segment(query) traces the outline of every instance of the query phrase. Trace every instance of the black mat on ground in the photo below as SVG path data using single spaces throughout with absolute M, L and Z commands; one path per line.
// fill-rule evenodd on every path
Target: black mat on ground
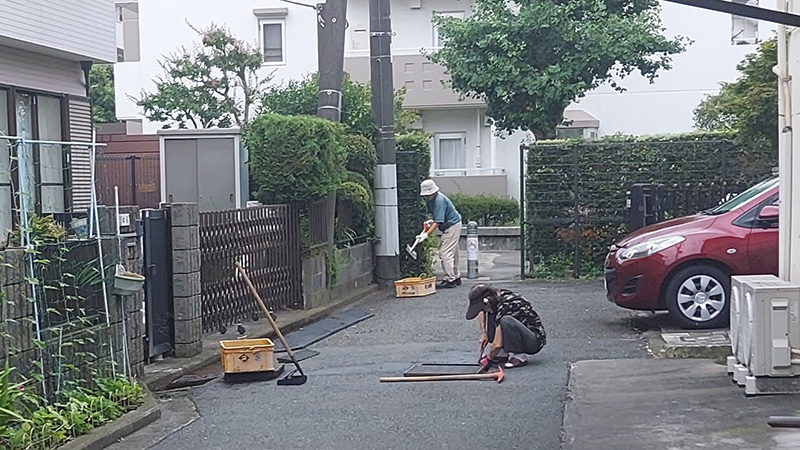
M 223 378 L 226 383 L 246 383 L 258 381 L 269 381 L 278 378 L 284 371 L 284 364 L 278 364 L 274 371 L 253 372 L 231 373 L 225 373 Z
M 307 349 L 304 349 L 294 352 L 295 359 L 299 362 L 307 359 L 311 358 L 320 354 L 320 352 L 313 350 Z M 288 364 L 293 362 L 292 361 L 288 354 L 283 356 L 279 356 L 277 359 L 279 362 Z
M 352 309 L 351 310 L 341 311 L 315 323 L 309 325 L 300 330 L 290 333 L 285 338 L 293 351 L 301 350 L 334 334 L 362 321 L 372 317 L 374 314 L 362 310 Z M 275 344 L 274 352 L 285 352 L 283 345 L 279 342 Z
M 404 377 L 428 376 L 435 375 L 451 375 L 474 374 L 478 374 L 480 367 L 478 364 L 455 364 L 451 365 L 443 364 L 416 364 L 404 373 Z

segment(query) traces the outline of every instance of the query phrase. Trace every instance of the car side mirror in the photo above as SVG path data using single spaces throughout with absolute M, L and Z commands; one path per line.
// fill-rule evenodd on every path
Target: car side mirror
M 772 222 L 777 221 L 779 217 L 779 207 L 774 205 L 765 205 L 760 211 L 758 217 L 759 221 Z

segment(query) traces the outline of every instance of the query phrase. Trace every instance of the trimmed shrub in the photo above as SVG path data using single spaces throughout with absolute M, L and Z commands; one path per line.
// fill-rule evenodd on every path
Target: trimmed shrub
M 374 233 L 374 204 L 371 191 L 362 184 L 355 181 L 344 181 L 337 192 L 337 216 L 340 222 L 337 223 L 337 241 L 346 243 L 371 238 Z M 349 210 L 349 214 L 343 214 L 344 210 Z
M 463 224 L 473 220 L 480 226 L 510 226 L 519 224 L 519 204 L 514 198 L 503 198 L 495 196 L 481 194 L 477 195 L 454 194 L 448 196 L 461 215 Z
M 257 117 L 247 127 L 244 134 L 245 143 L 250 154 L 249 163 L 251 180 L 256 183 L 258 199 L 264 203 L 290 203 L 294 202 L 307 203 L 321 198 L 328 194 L 337 190 L 345 174 L 344 163 L 346 155 L 346 140 L 342 125 L 327 120 L 308 116 L 285 116 L 274 114 L 265 114 Z
M 373 180 L 378 159 L 377 153 L 374 145 L 370 140 L 360 135 L 352 135 L 347 135 L 346 160 L 345 166 L 349 171 L 354 172 L 363 176 L 370 182 Z

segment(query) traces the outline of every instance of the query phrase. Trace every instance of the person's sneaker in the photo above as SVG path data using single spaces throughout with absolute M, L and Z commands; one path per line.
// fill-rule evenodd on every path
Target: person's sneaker
M 441 288 L 445 289 L 450 288 L 454 288 L 458 285 L 456 281 L 451 281 L 443 280 L 437 284 L 437 288 Z

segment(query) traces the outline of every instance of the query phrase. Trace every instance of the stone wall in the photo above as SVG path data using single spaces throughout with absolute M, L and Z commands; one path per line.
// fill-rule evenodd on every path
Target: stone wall
M 366 286 L 372 282 L 374 265 L 371 243 L 365 243 L 342 249 L 336 250 L 339 252 L 337 277 L 335 285 L 330 288 L 327 284 L 326 256 L 320 255 L 303 260 L 303 278 L 304 308 L 310 309 L 325 305 L 333 299 L 341 298 L 356 289 Z
M 36 388 L 49 394 L 69 381 L 85 382 L 96 376 L 94 370 L 111 371 L 113 359 L 117 373 L 129 372 L 136 377 L 144 376 L 144 340 L 143 291 L 131 296 L 118 296 L 113 293 L 114 266 L 121 261 L 128 271 L 142 273 L 142 253 L 133 227 L 138 208 L 121 208 L 122 213 L 131 214 L 131 227 L 122 228 L 121 251 L 115 233 L 114 211 L 109 208 L 99 210 L 104 267 L 111 273 L 106 273 L 106 291 L 107 297 L 103 297 L 102 284 L 81 284 L 78 279 L 93 269 L 99 270 L 97 240 L 73 240 L 41 250 L 43 256 L 48 251 L 57 253 L 58 258 L 44 264 L 35 263 L 37 283 L 51 287 L 34 291 L 29 281 L 31 266 L 28 255 L 22 248 L 11 248 L 0 252 L 3 264 L 0 276 L 3 297 L 0 309 L 0 366 L 7 360 L 24 377 L 39 372 L 40 363 L 44 365 L 46 378 L 44 386 L 37 384 Z M 68 276 L 54 274 L 63 270 L 69 272 Z M 82 306 L 94 308 L 89 311 L 82 311 Z
M 479 237 L 479 245 L 481 251 L 503 250 L 520 250 L 520 232 L 519 227 L 479 227 L 478 231 Z M 459 245 L 461 250 L 466 250 L 466 224 L 462 229 Z

